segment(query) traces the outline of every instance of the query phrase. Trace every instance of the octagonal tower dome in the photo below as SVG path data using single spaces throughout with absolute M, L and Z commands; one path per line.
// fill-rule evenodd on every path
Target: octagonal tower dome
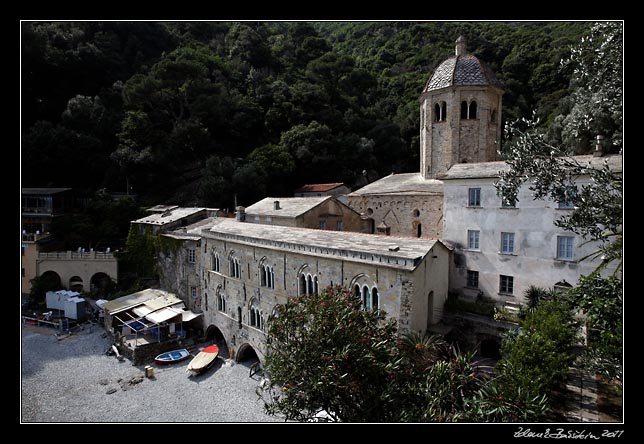
M 466 52 L 466 39 L 461 35 L 456 41 L 456 48 L 455 55 L 445 60 L 436 68 L 426 84 L 423 92 L 431 91 L 454 86 L 484 86 L 489 85 L 501 88 L 501 85 L 490 68 L 475 56 Z

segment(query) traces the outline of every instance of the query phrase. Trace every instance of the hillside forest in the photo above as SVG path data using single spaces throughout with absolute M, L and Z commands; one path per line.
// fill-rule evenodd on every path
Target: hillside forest
M 454 43 L 460 34 L 466 37 L 469 51 L 488 63 L 504 87 L 503 120 L 538 117 L 552 144 L 565 146 L 571 154 L 591 152 L 595 134 L 603 133 L 612 151 L 621 149 L 622 23 L 576 22 L 43 22 L 21 23 L 21 181 L 23 187 L 69 187 L 93 197 L 98 190 L 136 194 L 142 204 L 170 203 L 188 206 L 208 206 L 232 210 L 235 201 L 246 206 L 266 196 L 292 196 L 294 189 L 306 183 L 344 182 L 354 189 L 393 172 L 418 172 L 419 140 L 418 98 L 434 67 L 454 53 Z

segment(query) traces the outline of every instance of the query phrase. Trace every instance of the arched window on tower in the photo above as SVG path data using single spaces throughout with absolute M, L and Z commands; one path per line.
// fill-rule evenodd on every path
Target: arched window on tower
M 438 122 L 440 121 L 440 117 L 441 109 L 439 104 L 437 102 L 434 107 L 434 122 Z
M 462 101 L 461 103 L 460 118 L 463 119 L 467 119 L 468 117 L 468 105 L 466 101 Z
M 441 121 L 445 121 L 447 116 L 447 106 L 446 102 L 443 101 L 441 104 L 441 112 L 440 119 Z
M 471 119 L 476 119 L 477 117 L 477 105 L 476 101 L 472 100 L 469 106 L 468 118 Z

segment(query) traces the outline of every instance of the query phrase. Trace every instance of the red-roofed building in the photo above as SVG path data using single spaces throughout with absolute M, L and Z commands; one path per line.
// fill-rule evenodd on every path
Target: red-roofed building
M 343 183 L 329 183 L 325 184 L 306 184 L 294 191 L 294 196 L 297 197 L 326 196 L 332 196 L 336 197 L 345 195 L 351 192 L 351 189 Z

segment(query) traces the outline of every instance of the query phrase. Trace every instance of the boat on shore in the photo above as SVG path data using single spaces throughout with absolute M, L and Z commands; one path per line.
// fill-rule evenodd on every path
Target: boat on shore
M 213 365 L 219 353 L 219 349 L 217 345 L 211 345 L 203 349 L 191 360 L 186 369 L 186 371 L 189 375 L 202 373 Z
M 179 362 L 184 360 L 191 356 L 188 350 L 184 349 L 175 350 L 166 352 L 157 355 L 154 359 L 155 363 L 163 365 L 168 364 Z

